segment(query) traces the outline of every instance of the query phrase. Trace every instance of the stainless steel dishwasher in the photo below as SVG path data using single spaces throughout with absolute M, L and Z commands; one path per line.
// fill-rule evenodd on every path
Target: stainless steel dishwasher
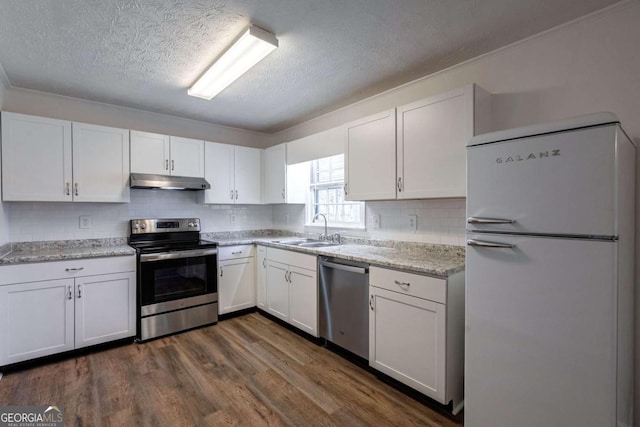
M 369 348 L 369 321 L 368 300 L 369 264 L 354 262 L 333 258 L 319 257 L 320 285 L 320 336 L 328 341 L 361 357 L 368 360 Z

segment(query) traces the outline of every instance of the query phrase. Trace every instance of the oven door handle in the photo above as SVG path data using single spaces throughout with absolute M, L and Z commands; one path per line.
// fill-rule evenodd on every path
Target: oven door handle
M 147 254 L 140 254 L 140 262 L 148 262 L 165 260 L 172 259 L 177 259 L 195 257 L 211 255 L 217 254 L 218 250 L 216 249 L 199 249 L 195 250 L 187 250 L 171 252 L 167 252 Z

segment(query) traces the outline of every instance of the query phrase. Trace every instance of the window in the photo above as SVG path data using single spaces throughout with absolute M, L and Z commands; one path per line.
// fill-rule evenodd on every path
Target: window
M 326 214 L 328 226 L 337 227 L 364 228 L 365 207 L 364 202 L 345 201 L 344 186 L 345 175 L 344 154 L 333 156 L 315 160 L 310 162 L 310 197 L 307 207 L 307 224 L 311 224 L 314 216 L 319 213 Z M 324 223 L 320 217 L 320 224 Z M 315 224 L 319 224 L 317 219 Z

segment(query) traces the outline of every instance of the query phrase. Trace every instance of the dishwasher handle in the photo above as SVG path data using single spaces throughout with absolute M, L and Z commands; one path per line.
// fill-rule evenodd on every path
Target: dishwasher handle
M 327 267 L 358 274 L 368 274 L 368 268 L 353 266 L 336 263 L 324 260 L 321 260 L 319 265 Z

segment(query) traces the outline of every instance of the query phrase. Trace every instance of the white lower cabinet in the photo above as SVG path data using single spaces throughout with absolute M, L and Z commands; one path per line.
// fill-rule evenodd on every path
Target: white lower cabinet
M 266 271 L 267 284 L 266 295 L 267 302 L 266 311 L 275 316 L 308 333 L 313 336 L 318 337 L 318 295 L 317 272 L 317 257 L 274 248 L 267 248 Z
M 256 306 L 255 289 L 255 264 L 254 249 L 253 245 L 241 245 L 239 246 L 223 247 L 219 248 L 218 255 L 218 280 L 219 314 L 225 314 Z
M 134 336 L 136 332 L 136 297 L 135 256 L 83 260 L 4 266 L 0 267 L 0 313 L 4 313 L 0 318 L 0 366 L 28 360 L 101 343 Z M 35 280 L 44 278 L 50 280 Z
M 441 279 L 373 267 L 370 271 L 370 338 L 369 363 L 372 367 L 413 388 L 443 404 L 453 401 L 454 414 L 461 408 L 463 399 L 464 321 L 464 280 L 462 272 L 445 279 Z
M 256 279 L 256 306 L 262 310 L 266 310 L 267 298 L 266 290 L 267 276 L 266 253 L 266 247 L 262 246 L 257 246 Z

